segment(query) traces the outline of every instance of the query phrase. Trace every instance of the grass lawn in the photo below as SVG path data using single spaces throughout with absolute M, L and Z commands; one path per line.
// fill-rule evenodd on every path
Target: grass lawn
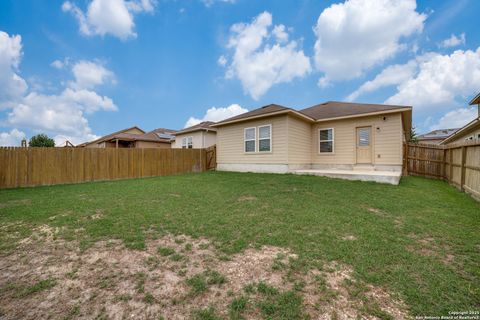
M 209 239 L 226 260 L 250 247 L 272 246 L 286 249 L 298 256 L 290 272 L 301 274 L 313 269 L 323 270 L 332 261 L 352 268 L 352 279 L 358 283 L 356 295 L 366 301 L 369 297 L 361 295 L 370 285 L 384 289 L 404 303 L 409 315 L 447 315 L 449 311 L 480 310 L 480 204 L 441 181 L 412 177 L 403 178 L 399 186 L 339 180 L 307 176 L 210 172 L 167 177 L 6 190 L 0 190 L 0 260 L 18 252 L 20 240 L 30 236 L 34 229 L 44 225 L 59 229 L 54 238 L 78 243 L 82 250 L 87 250 L 99 240 L 121 239 L 129 250 L 145 250 L 149 236 L 170 234 Z M 295 290 L 280 292 L 263 290 L 260 282 L 256 292 L 262 297 L 255 303 L 261 316 L 267 318 L 299 318 L 301 311 L 295 312 L 301 303 Z M 248 304 L 245 296 L 232 297 L 230 318 L 242 318 L 239 314 Z M 185 281 L 203 290 L 210 280 L 206 273 Z M 166 248 L 158 248 L 158 259 L 181 260 L 182 256 Z M 192 316 L 201 319 L 216 319 L 214 307 L 194 312 Z M 364 314 L 385 318 L 389 316 L 374 307 L 363 309 Z M 0 296 L 9 294 L 12 284 L 0 283 Z M 153 295 L 146 295 L 144 301 L 157 304 Z M 53 280 L 40 286 L 46 290 L 55 284 Z M 39 288 L 23 289 L 19 292 L 30 292 Z M 228 286 L 228 279 L 218 286 Z M 20 302 L 23 295 L 16 295 Z

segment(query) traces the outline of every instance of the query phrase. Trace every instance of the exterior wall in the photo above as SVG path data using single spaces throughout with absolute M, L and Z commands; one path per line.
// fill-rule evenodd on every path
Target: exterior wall
M 204 148 L 209 147 L 216 144 L 216 133 L 211 131 L 208 132 L 203 130 L 193 132 L 177 135 L 176 134 L 175 140 L 172 144 L 171 148 L 182 148 L 182 138 L 192 136 L 193 148 Z
M 286 165 L 288 162 L 288 140 L 287 135 L 288 127 L 286 115 L 281 115 L 261 119 L 242 122 L 224 126 L 217 128 L 217 163 L 221 169 L 226 164 L 281 164 Z M 244 128 L 261 126 L 263 125 L 272 125 L 272 151 L 267 153 L 244 153 Z
M 385 114 L 386 120 L 383 120 L 384 115 L 339 120 L 317 123 L 309 123 L 291 115 L 282 115 L 236 123 L 219 127 L 217 133 L 217 170 L 236 171 L 274 172 L 283 173 L 293 170 L 314 168 L 315 169 L 334 168 L 353 169 L 356 164 L 356 127 L 371 126 L 372 154 L 372 165 L 381 170 L 397 171 L 401 170 L 402 164 L 404 136 L 401 113 Z M 244 129 L 272 124 L 272 152 L 266 153 L 244 153 Z M 319 128 L 334 128 L 334 154 L 319 154 Z
M 216 140 L 217 135 L 216 132 L 208 131 L 203 131 L 204 137 L 204 148 L 207 148 L 211 146 L 216 145 Z
M 136 141 L 135 146 L 135 148 L 155 148 L 170 149 L 170 143 L 161 143 L 145 141 Z
M 402 121 L 400 112 L 397 114 L 385 114 L 386 120 L 383 120 L 384 115 L 378 116 L 364 117 L 324 122 L 314 124 L 312 128 L 312 164 L 317 165 L 356 165 L 356 128 L 364 126 L 372 126 L 371 137 L 373 142 L 372 147 L 372 164 L 392 166 L 402 165 L 403 140 L 404 140 Z M 319 128 L 334 128 L 334 154 L 319 154 Z
M 312 159 L 311 151 L 312 147 L 312 124 L 293 116 L 288 116 L 287 121 L 288 143 L 288 165 L 295 165 L 300 168 L 310 166 Z
M 479 122 L 478 128 L 468 133 L 463 133 L 465 134 L 460 135 L 450 142 L 446 144 L 455 144 L 462 143 L 466 142 L 465 138 L 466 139 L 472 136 L 474 141 L 475 139 L 480 140 L 480 136 L 479 138 L 480 132 L 480 124 Z

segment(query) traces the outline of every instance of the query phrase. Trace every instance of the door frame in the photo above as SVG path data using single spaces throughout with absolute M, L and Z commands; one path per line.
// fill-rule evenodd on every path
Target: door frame
M 375 159 L 374 154 L 375 154 L 374 133 L 374 125 L 372 124 L 367 124 L 363 125 L 355 126 L 354 143 L 355 164 L 371 164 L 373 165 L 375 163 Z M 370 129 L 370 151 L 371 149 L 370 162 L 368 163 L 359 163 L 358 160 L 357 154 L 358 134 L 358 129 L 361 128 L 366 128 L 369 127 Z

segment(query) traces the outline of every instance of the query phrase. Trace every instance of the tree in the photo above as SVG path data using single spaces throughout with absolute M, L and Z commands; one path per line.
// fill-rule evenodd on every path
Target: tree
M 413 126 L 412 125 L 410 132 L 410 142 L 413 143 L 418 143 L 417 133 L 416 132 L 416 128 Z
M 53 139 L 48 137 L 46 134 L 39 134 L 37 135 L 32 137 L 29 142 L 29 146 L 32 147 L 54 147 L 55 145 L 55 143 Z

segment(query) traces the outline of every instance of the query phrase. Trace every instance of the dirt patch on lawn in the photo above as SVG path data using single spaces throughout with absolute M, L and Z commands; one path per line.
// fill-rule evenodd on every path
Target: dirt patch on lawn
M 5 202 L 1 202 L 0 205 L 0 209 L 12 207 L 19 206 L 31 205 L 31 200 L 29 199 L 22 199 L 20 200 L 10 200 Z
M 451 265 L 459 263 L 456 259 L 455 255 L 451 254 L 451 248 L 447 245 L 437 243 L 439 241 L 432 237 L 420 237 L 414 234 L 410 234 L 408 237 L 414 240 L 414 243 L 406 246 L 406 250 L 413 253 L 426 257 L 433 257 L 439 260 L 446 265 Z
M 102 241 L 82 252 L 78 243 L 57 239 L 58 229 L 45 226 L 37 227 L 30 237 L 21 241 L 18 248 L 11 254 L 0 257 L 0 299 L 2 303 L 0 313 L 2 319 L 76 318 L 143 319 L 188 319 L 193 317 L 198 310 L 212 308 L 217 316 L 227 319 L 231 311 L 231 304 L 236 298 L 248 296 L 249 301 L 242 314 L 246 319 L 260 319 L 266 317 L 259 306 L 260 293 L 248 293 L 246 288 L 265 284 L 281 292 L 294 291 L 302 297 L 302 309 L 314 319 L 329 319 L 337 316 L 341 319 L 354 318 L 359 315 L 369 318 L 362 309 L 363 303 L 349 291 L 347 281 L 354 282 L 351 268 L 337 264 L 327 265 L 324 271 L 312 270 L 292 276 L 290 264 L 299 258 L 284 248 L 265 246 L 259 249 L 251 248 L 232 256 L 225 256 L 207 239 L 168 235 L 147 241 L 145 251 L 129 250 L 118 240 Z M 365 294 L 373 301 L 377 301 L 378 308 L 400 319 L 405 316 L 403 305 L 379 288 L 368 287 Z M 299 280 L 306 284 L 301 288 L 295 288 Z
M 258 199 L 254 196 L 242 196 L 237 199 L 238 202 L 245 202 L 254 201 Z

